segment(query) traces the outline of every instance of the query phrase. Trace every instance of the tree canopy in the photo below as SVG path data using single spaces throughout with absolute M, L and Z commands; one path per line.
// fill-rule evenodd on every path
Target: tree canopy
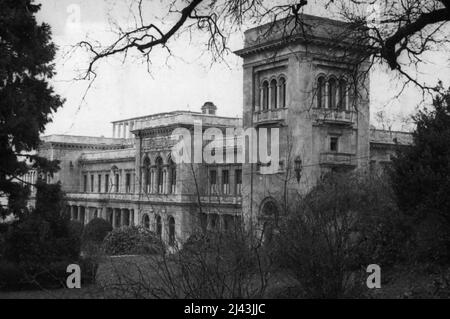
M 56 52 L 56 47 L 52 41 L 50 26 L 44 23 L 38 24 L 34 15 L 40 10 L 40 5 L 34 4 L 33 0 L 0 0 L 0 195 L 8 197 L 11 209 L 16 213 L 24 204 L 23 198 L 27 196 L 27 185 L 23 185 L 21 178 L 31 167 L 47 172 L 52 173 L 57 169 L 57 163 L 40 158 L 33 153 L 40 143 L 39 135 L 44 131 L 45 125 L 51 121 L 51 116 L 63 103 L 63 99 L 55 93 L 48 81 L 55 75 L 53 60 Z

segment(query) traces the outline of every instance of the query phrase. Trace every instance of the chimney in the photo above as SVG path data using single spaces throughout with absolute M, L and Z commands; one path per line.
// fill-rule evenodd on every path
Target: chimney
M 213 104 L 215 103 L 209 102 L 205 102 L 201 109 L 203 114 L 216 115 L 216 113 L 217 107 Z

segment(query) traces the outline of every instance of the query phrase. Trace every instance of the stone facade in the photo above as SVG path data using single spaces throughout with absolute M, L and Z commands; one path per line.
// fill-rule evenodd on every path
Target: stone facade
M 281 29 L 267 37 L 267 25 L 245 32 L 245 47 L 235 53 L 243 58 L 243 119 L 216 116 L 217 107 L 211 101 L 204 104 L 201 112 L 179 111 L 152 115 L 113 122 L 113 138 L 78 137 L 74 136 L 45 136 L 38 152 L 43 156 L 61 161 L 61 171 L 49 181 L 61 181 L 67 197 L 71 217 L 84 223 L 95 217 L 103 217 L 115 227 L 139 224 L 152 229 L 171 245 L 184 241 L 196 230 L 230 229 L 242 219 L 259 223 L 279 208 L 284 193 L 307 192 L 322 174 L 338 170 L 364 169 L 388 162 L 397 145 L 409 145 L 412 137 L 407 133 L 379 131 L 369 128 L 369 78 L 360 76 L 364 71 L 364 62 L 356 72 L 351 57 L 339 57 L 347 51 L 353 54 L 354 46 L 347 41 L 336 44 L 337 33 L 345 33 L 345 24 L 336 21 L 309 16 L 304 17 L 312 28 L 308 39 L 300 35 L 281 41 Z M 171 158 L 171 151 L 176 142 L 171 136 L 176 128 L 185 128 L 194 135 L 194 123 L 202 122 L 203 129 L 216 128 L 223 132 L 230 128 L 255 129 L 256 133 L 263 128 L 279 128 L 279 168 L 267 174 L 260 162 L 240 164 L 233 161 L 216 164 L 198 163 L 192 164 L 182 163 L 176 165 Z M 37 175 L 31 171 L 27 178 L 33 181 Z M 243 150 L 232 146 L 237 153 Z

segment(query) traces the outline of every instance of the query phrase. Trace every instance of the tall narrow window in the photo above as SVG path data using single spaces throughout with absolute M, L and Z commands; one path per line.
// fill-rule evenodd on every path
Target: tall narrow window
M 116 173 L 115 176 L 115 192 L 118 193 L 119 191 L 119 186 L 120 178 L 118 173 Z
M 268 98 L 269 92 L 269 83 L 266 81 L 264 81 L 263 84 L 263 99 L 262 104 L 263 110 L 267 110 L 268 109 L 269 101 L 269 96 Z
M 348 109 L 347 108 L 347 98 L 346 100 L 347 92 L 347 83 L 346 81 L 342 79 L 339 83 L 339 109 L 344 110 Z
M 229 171 L 227 170 L 222 170 L 222 191 L 225 195 L 229 194 L 230 187 L 229 186 Z
M 235 193 L 236 195 L 240 195 L 241 194 L 242 186 L 242 171 L 241 169 L 237 169 L 235 172 Z
M 83 192 L 85 192 L 86 194 L 87 190 L 87 175 L 84 175 L 83 178 Z
M 337 88 L 337 84 L 335 79 L 333 78 L 331 78 L 328 83 L 329 83 L 328 102 L 329 108 L 334 109 L 337 107 L 336 100 Z
M 319 77 L 317 85 L 317 107 L 320 108 L 324 108 L 325 100 L 325 78 L 321 76 L 322 77 Z
M 144 192 L 146 193 L 150 193 L 150 187 L 151 183 L 150 176 L 150 161 L 148 157 L 147 156 L 144 160 L 143 171 L 144 169 Z
M 157 180 L 157 191 L 158 193 L 162 193 L 163 191 L 163 184 L 164 180 L 163 175 L 163 164 L 162 159 L 161 157 L 157 157 L 155 164 L 156 162 Z
M 279 107 L 281 108 L 285 108 L 286 106 L 286 79 L 283 77 L 279 79 L 280 85 L 280 90 L 279 92 L 280 96 L 280 100 Z
M 90 192 L 93 193 L 94 191 L 94 175 L 91 175 L 90 178 Z
M 169 175 L 170 181 L 170 193 L 175 194 L 176 192 L 176 178 L 177 180 L 176 171 L 176 166 L 174 162 L 173 162 L 171 158 L 169 161 L 169 171 L 170 177 Z
M 130 193 L 131 191 L 131 175 L 132 174 L 128 173 L 126 175 L 126 193 Z
M 106 174 L 105 177 L 105 192 L 108 193 L 110 192 L 109 185 L 109 174 Z
M 100 175 L 99 173 L 98 177 L 97 192 L 100 193 L 101 193 L 102 177 L 101 173 Z
M 160 239 L 162 236 L 162 224 L 161 217 L 160 215 L 156 215 L 155 220 L 156 226 L 155 224 L 156 232 L 157 235 Z
M 174 246 L 175 244 L 175 233 L 176 235 L 175 228 L 175 221 L 174 217 L 170 216 L 168 221 L 169 227 L 168 226 L 169 234 L 169 244 L 170 246 Z
M 217 171 L 215 170 L 211 170 L 210 173 L 210 194 L 216 194 L 217 192 Z
M 276 109 L 278 106 L 278 102 L 277 89 L 278 89 L 277 85 L 277 81 L 274 79 L 273 79 L 270 84 L 271 101 L 270 104 L 272 109 Z

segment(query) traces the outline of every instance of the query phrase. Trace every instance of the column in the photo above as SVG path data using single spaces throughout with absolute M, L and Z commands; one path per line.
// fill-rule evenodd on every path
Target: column
M 329 83 L 330 82 L 326 81 L 325 86 L 325 107 L 327 110 L 330 106 L 329 105 Z
M 169 189 L 171 188 L 169 174 L 169 166 L 166 166 L 164 172 L 164 178 L 165 176 L 164 185 L 165 189 L 164 190 L 164 194 L 168 194 L 170 193 Z
M 350 84 L 346 83 L 345 90 L 345 94 L 346 106 L 345 110 L 351 110 L 349 102 L 350 102 L 349 99 L 349 85 Z
M 129 226 L 134 226 L 134 209 L 130 209 L 129 212 Z
M 262 85 L 259 90 L 260 90 L 259 101 L 259 105 L 257 111 L 261 111 L 263 108 L 264 99 L 264 95 Z
M 112 132 L 112 136 L 114 139 L 115 135 L 116 127 L 115 123 L 113 123 Z
M 123 132 L 122 135 L 123 133 L 123 138 L 127 138 L 126 137 L 127 128 L 126 123 L 121 124 L 123 125 Z

